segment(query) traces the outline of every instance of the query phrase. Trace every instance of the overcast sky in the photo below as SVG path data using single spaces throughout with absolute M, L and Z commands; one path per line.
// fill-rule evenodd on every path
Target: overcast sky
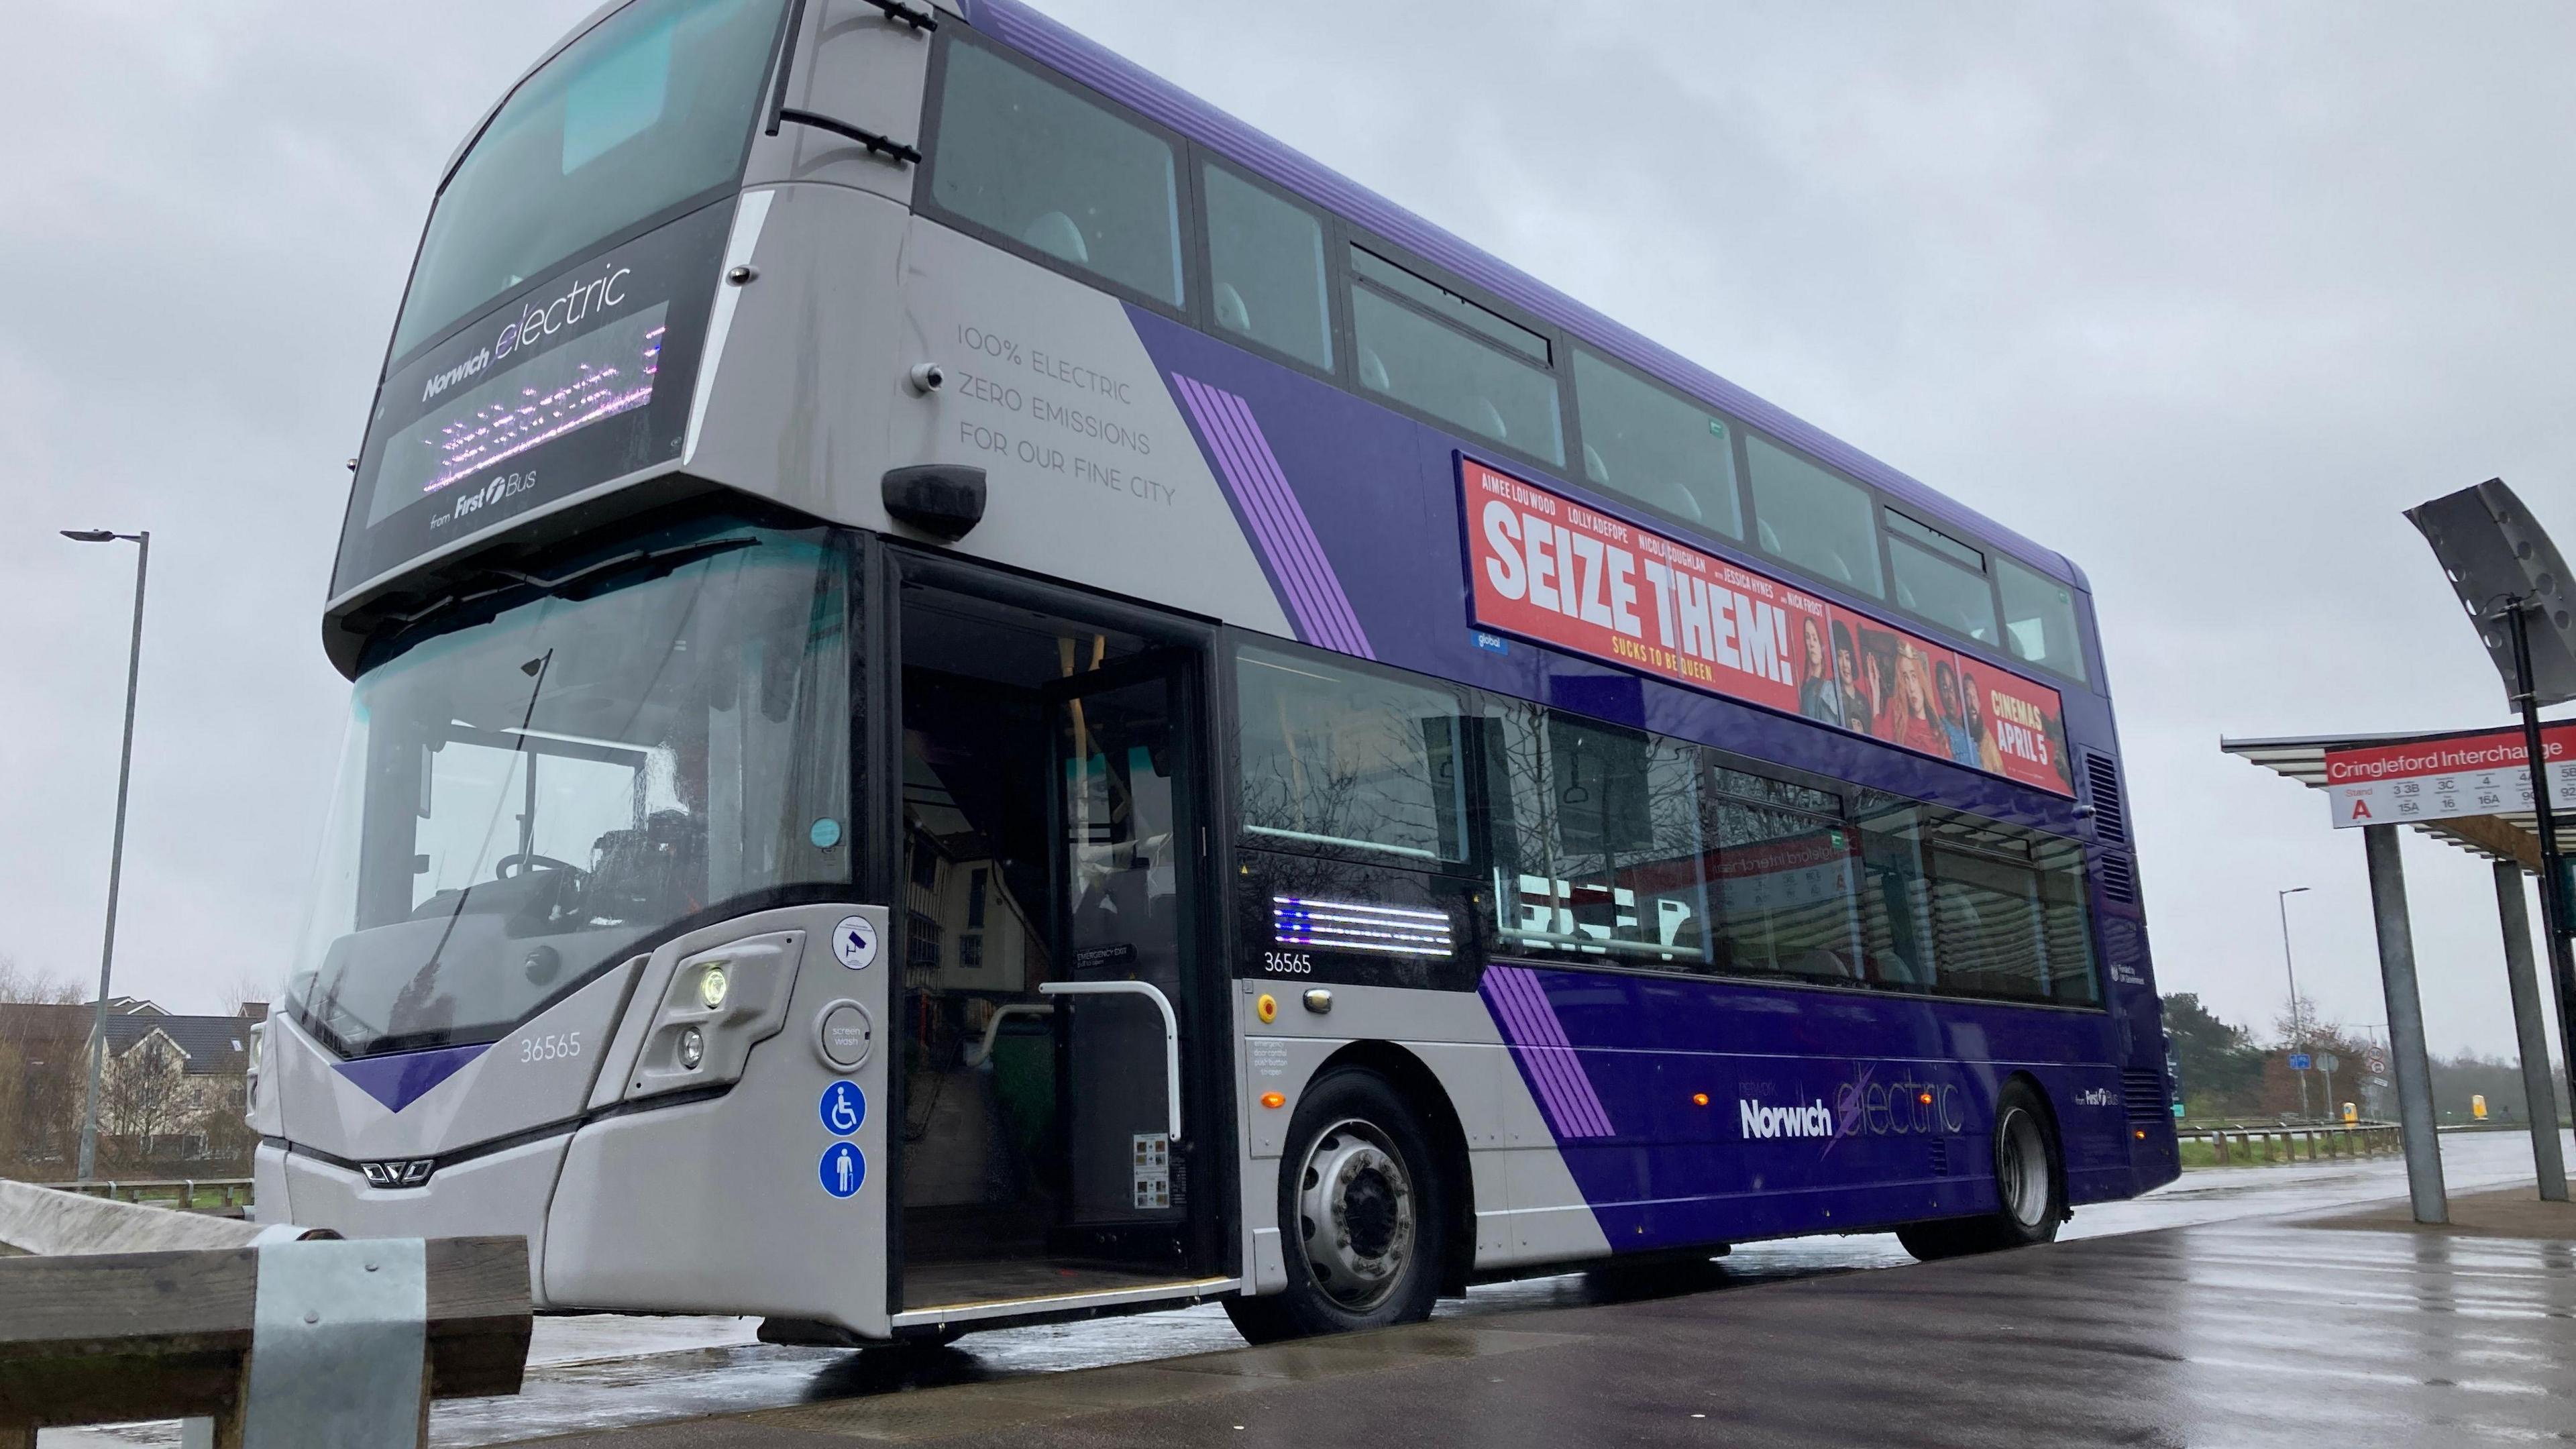
M 1261 128 L 2083 564 L 2093 580 L 2118 703 L 2159 980 L 2267 1030 L 2284 1009 L 2276 888 L 2312 885 L 2290 908 L 2302 982 L 2330 1020 L 2383 1021 L 2358 832 L 2329 831 L 2323 798 L 2217 753 L 2218 737 L 2501 724 L 2503 694 L 2401 508 L 2499 473 L 2576 546 L 2576 330 L 2575 12 L 2553 5 L 1833 5 L 1414 3 L 1355 9 L 1195 0 L 1048 0 L 1046 9 Z M 155 531 L 118 988 L 198 1010 L 282 971 L 297 932 L 348 693 L 318 647 L 318 612 L 376 368 L 438 166 L 485 105 L 592 0 L 476 0 L 407 8 L 243 0 L 218 7 L 19 0 L 0 69 L 0 569 L 0 953 L 65 976 L 98 969 L 133 550 L 66 543 L 58 527 Z M 2437 1050 L 2512 1050 L 2492 883 L 2484 863 L 2416 838 L 2406 846 L 2430 1037 Z

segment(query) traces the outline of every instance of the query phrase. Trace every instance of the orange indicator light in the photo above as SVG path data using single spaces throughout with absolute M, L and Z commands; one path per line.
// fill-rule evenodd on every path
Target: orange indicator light
M 1275 1021 L 1278 1008 L 1276 998 L 1272 995 L 1265 993 L 1259 996 L 1256 1001 L 1256 1013 L 1259 1020 L 1266 1024 Z
M 1709 1103 L 1709 1097 L 1705 1092 L 1694 1093 L 1691 1099 L 1694 1105 L 1705 1108 Z
M 1930 1105 L 1934 1099 L 1932 1094 L 1928 1092 L 1920 1093 L 1919 1102 L 1924 1105 Z
M 2141 1128 L 2135 1131 L 2134 1135 L 2137 1140 L 2145 1140 L 2147 1135 Z
M 1274 1091 L 1263 1094 L 1260 1100 L 1262 1106 L 1269 1109 L 1277 1109 L 1284 1106 L 1285 1099 L 1283 1094 Z

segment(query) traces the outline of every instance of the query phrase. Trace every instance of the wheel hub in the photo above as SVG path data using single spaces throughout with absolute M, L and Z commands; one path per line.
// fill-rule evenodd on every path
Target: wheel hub
M 1303 1165 L 1298 1205 L 1307 1262 L 1322 1293 L 1344 1308 L 1364 1312 L 1380 1304 L 1400 1282 L 1415 1250 L 1416 1198 L 1409 1174 L 1391 1140 L 1373 1124 L 1352 1120 L 1333 1124 L 1318 1136 Z

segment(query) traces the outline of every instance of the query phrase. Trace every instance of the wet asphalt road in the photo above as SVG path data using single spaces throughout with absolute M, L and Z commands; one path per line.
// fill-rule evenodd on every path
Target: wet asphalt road
M 1126 1318 L 973 1335 L 946 1351 L 855 1352 L 760 1345 L 752 1339 L 755 1321 L 613 1317 L 540 1320 L 522 1395 L 439 1404 L 433 1412 L 434 1444 L 472 1446 L 961 1384 L 996 1382 L 1045 1372 L 1167 1360 L 1241 1347 L 1220 1309 L 1204 1306 Z M 1869 1234 L 1745 1244 L 1694 1284 L 1659 1283 L 1652 1293 L 1580 1273 L 1476 1287 L 1464 1300 L 1443 1301 L 1434 1323 L 1469 1332 L 1469 1344 L 1531 1337 L 1512 1316 L 1543 1308 L 1579 1308 L 1912 1264 L 1892 1235 Z M 2402 1161 L 2394 1158 L 2196 1172 L 2145 1199 L 2080 1209 L 2061 1236 L 2085 1239 L 2305 1212 L 2404 1194 Z M 2529 1181 L 2530 1143 L 2522 1134 L 2457 1135 L 2444 1140 L 2446 1175 L 2453 1193 Z M 175 1425 L 152 1424 L 83 1431 L 46 1431 L 42 1447 L 176 1444 Z M 2335 1234 L 2333 1248 L 2345 1258 L 2386 1240 L 2373 1235 Z M 2219 1258 L 2261 1256 L 2263 1248 L 2214 1248 Z M 2176 1270 L 2228 1272 L 2223 1261 Z M 1888 1307 L 1905 1312 L 1900 1291 Z

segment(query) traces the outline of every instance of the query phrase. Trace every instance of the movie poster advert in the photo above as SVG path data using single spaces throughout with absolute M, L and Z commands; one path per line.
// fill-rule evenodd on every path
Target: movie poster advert
M 1806 593 L 1462 456 L 1458 467 L 1466 512 L 1472 615 L 1477 625 L 1619 664 L 1663 679 L 1790 713 L 2069 797 L 2074 793 L 2057 691 Z

